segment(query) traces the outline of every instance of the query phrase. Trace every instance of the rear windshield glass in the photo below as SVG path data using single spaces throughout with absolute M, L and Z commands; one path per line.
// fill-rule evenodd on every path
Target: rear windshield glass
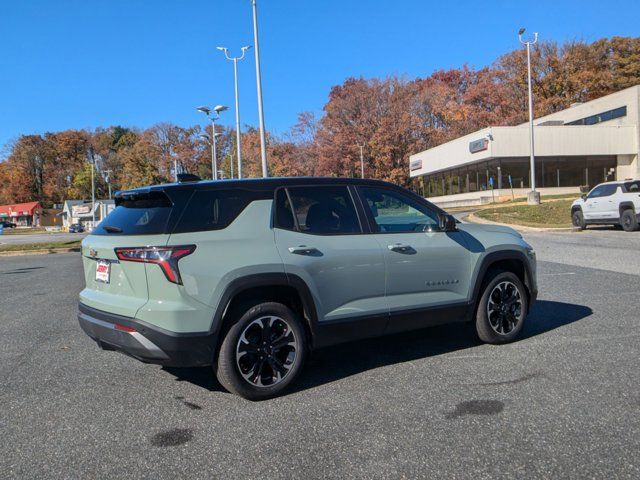
M 92 233 L 98 235 L 148 235 L 165 233 L 169 217 L 172 211 L 173 204 L 164 192 L 153 191 L 141 193 L 128 194 L 116 200 L 116 207 L 96 228 Z
M 629 182 L 627 182 L 624 184 L 626 192 L 629 193 L 640 193 L 640 180 L 637 181 Z

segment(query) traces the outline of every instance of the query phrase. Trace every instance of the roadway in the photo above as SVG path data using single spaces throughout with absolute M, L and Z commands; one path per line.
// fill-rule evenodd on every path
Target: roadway
M 463 326 L 449 326 L 344 345 L 315 352 L 295 389 L 284 397 L 253 404 L 222 391 L 209 369 L 178 370 L 143 364 L 118 353 L 102 351 L 80 331 L 76 318 L 77 294 L 84 285 L 79 254 L 59 254 L 0 258 L 0 391 L 1 417 L 0 469 L 4 478 L 85 478 L 89 477 L 222 478 L 402 478 L 431 477 L 450 478 L 640 478 L 640 320 L 637 295 L 640 288 L 640 235 L 606 229 L 580 232 L 524 234 L 538 251 L 540 294 L 519 342 L 502 346 L 481 345 Z

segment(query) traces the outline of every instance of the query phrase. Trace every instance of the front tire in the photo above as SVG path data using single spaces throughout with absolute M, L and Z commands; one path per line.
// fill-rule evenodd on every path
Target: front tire
M 500 344 L 514 341 L 519 335 L 523 327 L 528 309 L 528 297 L 524 286 L 519 278 L 513 272 L 495 271 L 488 281 L 484 285 L 476 310 L 476 330 L 479 338 L 484 342 L 492 344 Z
M 583 214 L 581 210 L 577 210 L 573 212 L 572 217 L 572 223 L 574 227 L 580 230 L 584 230 L 586 229 L 586 225 Z
M 216 375 L 222 386 L 230 392 L 249 400 L 262 400 L 280 395 L 298 376 L 305 361 L 308 350 L 306 334 L 300 319 L 294 312 L 283 304 L 272 302 L 266 302 L 255 305 L 242 313 L 238 321 L 229 328 L 220 346 L 216 368 Z
M 620 224 L 625 232 L 630 232 L 638 230 L 638 221 L 634 211 L 631 209 L 627 209 L 623 211 L 620 220 Z

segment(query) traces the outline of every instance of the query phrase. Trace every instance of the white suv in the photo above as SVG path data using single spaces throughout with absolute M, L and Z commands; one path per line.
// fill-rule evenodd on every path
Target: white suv
M 630 180 L 626 181 L 601 183 L 588 193 L 572 203 L 571 210 L 573 225 L 582 230 L 588 225 L 594 224 L 603 225 L 618 225 L 628 232 L 637 230 L 640 218 L 640 180 Z

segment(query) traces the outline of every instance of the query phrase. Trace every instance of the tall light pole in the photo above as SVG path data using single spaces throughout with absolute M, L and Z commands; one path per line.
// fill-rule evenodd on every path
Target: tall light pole
M 524 41 L 522 37 L 525 31 L 525 28 L 521 28 L 518 33 L 520 43 L 526 46 L 527 52 L 528 89 L 529 124 L 530 150 L 530 154 L 531 190 L 528 194 L 528 204 L 536 205 L 540 203 L 540 193 L 536 191 L 535 180 L 535 163 L 534 146 L 533 105 L 532 88 L 531 65 L 531 57 L 530 52 L 531 46 L 537 42 L 538 34 L 536 31 L 534 34 L 533 40 Z
M 257 86 L 257 97 L 259 121 L 259 127 L 261 147 L 262 176 L 265 178 L 268 177 L 266 144 L 263 106 L 262 92 L 260 60 L 258 27 L 257 12 L 257 4 L 256 0 L 252 0 L 254 37 L 255 53 L 256 82 Z
M 95 172 L 94 174 L 95 166 L 95 157 L 93 147 L 89 146 L 87 153 L 87 159 L 91 166 L 91 189 L 92 201 L 91 205 L 92 217 L 92 225 L 91 229 L 93 230 L 95 227 Z
M 234 68 L 234 78 L 235 100 L 236 128 L 237 148 L 238 179 L 242 179 L 242 165 L 241 142 L 240 126 L 239 103 L 239 97 L 238 76 L 237 63 L 244 58 L 247 50 L 251 48 L 251 46 L 245 46 L 241 48 L 242 54 L 240 57 L 230 57 L 228 54 L 228 49 L 225 47 L 217 47 L 217 49 L 223 52 L 226 59 L 233 62 Z
M 169 157 L 171 158 L 173 162 L 174 178 L 174 182 L 178 183 L 178 160 L 176 156 L 172 146 L 170 144 L 168 148 Z
M 92 231 L 95 227 L 95 184 L 94 173 L 95 167 L 94 162 L 93 155 L 92 153 L 91 166 L 91 172 L 92 194 Z
M 360 149 L 360 155 L 361 173 L 361 178 L 365 179 L 364 178 L 364 158 L 363 151 L 364 145 L 362 144 L 359 145 Z
M 103 170 L 103 177 L 106 177 L 105 180 L 107 182 L 108 188 L 108 198 L 111 199 L 112 197 L 111 177 L 110 176 L 113 170 L 109 169 L 107 170 Z
M 221 105 L 217 105 L 212 110 L 206 106 L 201 106 L 196 108 L 199 112 L 205 113 L 211 122 L 212 132 L 212 137 L 210 141 L 211 148 L 212 168 L 212 179 L 217 181 L 218 177 L 217 155 L 216 140 L 217 133 L 216 132 L 215 122 L 220 116 L 220 112 L 226 111 L 228 107 Z M 212 111 L 215 115 L 211 115 Z

